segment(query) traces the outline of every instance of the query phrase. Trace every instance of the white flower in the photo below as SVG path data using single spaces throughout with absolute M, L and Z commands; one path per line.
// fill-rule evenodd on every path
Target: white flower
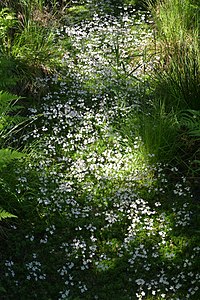
M 142 279 L 138 279 L 134 281 L 139 285 L 144 285 L 145 283 L 146 282 Z

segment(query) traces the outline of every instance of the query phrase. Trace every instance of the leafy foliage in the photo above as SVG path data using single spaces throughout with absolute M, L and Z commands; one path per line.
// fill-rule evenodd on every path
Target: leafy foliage
M 10 55 L 12 46 L 13 32 L 14 29 L 17 24 L 17 20 L 13 12 L 6 8 L 5 8 L 0 11 L 0 27 L 1 31 L 0 32 L 0 53 L 6 54 Z
M 7 92 L 2 92 L 1 90 L 0 95 L 0 138 L 5 140 L 5 138 L 9 136 L 18 126 L 26 120 L 26 118 L 22 117 L 19 113 L 22 108 L 22 106 L 18 105 L 16 105 L 16 103 L 19 99 L 20 98 Z
M 18 65 L 18 61 L 15 60 L 5 55 L 1 55 L 0 58 L 0 76 L 1 80 L 0 85 L 0 90 L 11 90 L 15 86 L 19 79 L 18 79 L 16 71 Z
M 200 63 L 199 48 L 199 9 L 195 6 L 191 0 L 182 1 L 176 0 L 175 1 L 167 0 L 165 1 L 158 1 L 156 6 L 152 10 L 154 17 L 156 29 L 155 33 L 157 37 L 156 40 L 156 50 L 159 58 L 157 66 L 157 90 L 161 97 L 167 96 L 168 101 L 167 104 L 169 110 L 191 109 L 195 110 L 199 110 L 200 87 L 199 82 Z
M 21 158 L 22 156 L 23 158 L 23 154 L 15 150 L 7 149 L 0 149 L 0 169 L 4 167 L 12 161 L 12 160 Z
M 188 132 L 189 135 L 195 138 L 195 136 L 198 140 L 200 137 L 200 111 L 194 110 L 185 110 L 181 115 L 181 124 L 187 128 Z
M 0 40 L 0 73 L 2 80 L 0 84 L 0 87 L 9 91 L 23 95 L 25 94 L 27 90 L 31 91 L 34 81 L 36 77 L 42 76 L 46 73 L 50 72 L 57 67 L 56 63 L 58 62 L 59 52 L 59 45 L 55 46 L 56 32 L 56 28 L 51 26 L 56 23 L 53 17 L 44 10 L 38 8 L 39 3 L 35 7 L 30 0 L 25 5 L 22 3 L 18 5 L 23 9 L 18 11 L 17 6 L 13 12 L 12 4 L 10 4 L 9 8 L 3 8 L 0 12 L 0 25 L 1 29 Z M 21 86 L 20 90 L 17 84 Z
M 10 213 L 8 213 L 8 212 L 1 208 L 0 209 L 0 221 L 7 218 L 14 218 L 12 217 L 16 218 L 16 216 Z
M 15 129 L 15 125 L 19 124 L 19 120 L 21 120 L 21 118 L 16 117 L 14 114 L 19 110 L 19 106 L 14 105 L 16 100 L 17 100 L 17 96 L 4 92 L 0 92 L 0 131 L 1 145 L 2 143 L 2 139 L 3 137 L 5 141 L 5 136 L 9 134 L 10 136 L 12 129 L 13 131 L 13 125 Z M 15 150 L 1 148 L 0 151 L 0 172 L 3 169 L 14 160 L 22 157 L 21 153 Z M 0 208 L 0 221 L 3 219 L 9 218 L 16 217 L 16 216 L 10 213 L 9 213 L 2 208 Z M 1 177 L 0 184 L 1 187 L 5 186 L 4 185 L 4 179 L 5 178 Z M 10 115 L 12 112 L 13 116 Z M 9 199 L 6 200 L 9 201 Z M 13 103 L 14 100 L 14 104 Z

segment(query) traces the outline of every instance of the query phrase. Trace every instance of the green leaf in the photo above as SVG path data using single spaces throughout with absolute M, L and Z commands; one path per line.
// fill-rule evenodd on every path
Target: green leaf
M 198 110 L 189 110 L 189 109 L 182 113 L 181 120 L 181 125 L 186 126 L 187 130 L 188 130 L 188 134 L 193 137 L 200 137 L 200 111 Z
M 5 149 L 0 149 L 0 169 L 10 162 L 15 159 L 18 159 L 24 156 L 23 154 L 15 150 L 12 150 L 7 148 Z
M 15 217 L 13 218 L 17 218 L 18 217 L 8 212 L 1 208 L 0 209 L 0 221 L 3 219 Z

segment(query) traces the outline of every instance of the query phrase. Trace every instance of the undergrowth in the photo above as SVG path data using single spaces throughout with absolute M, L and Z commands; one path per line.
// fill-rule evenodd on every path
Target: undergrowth
M 0 124 L 3 128 L 2 147 L 4 142 L 9 148 L 0 152 L 0 204 L 1 208 L 0 247 L 0 299 L 38 299 L 45 300 L 63 299 L 67 300 L 92 299 L 106 300 L 165 299 L 199 299 L 199 217 L 198 170 L 199 153 L 193 145 L 199 142 L 199 113 L 197 100 L 193 99 L 186 105 L 180 89 L 173 90 L 166 74 L 171 74 L 177 79 L 177 72 L 188 67 L 183 64 L 187 47 L 180 58 L 169 56 L 170 61 L 163 66 L 167 53 L 174 53 L 177 43 L 163 50 L 163 45 L 171 30 L 157 12 L 153 20 L 148 12 L 135 11 L 133 6 L 119 8 L 120 13 L 111 14 L 109 10 L 94 10 L 92 12 L 71 10 L 71 18 L 62 18 L 61 28 L 56 27 L 56 38 L 49 42 L 51 33 L 42 22 L 29 28 L 25 25 L 12 44 L 12 52 L 16 49 L 15 56 L 20 62 L 30 57 L 30 67 L 37 55 L 40 67 L 45 60 L 52 43 L 55 49 L 59 49 L 58 55 L 54 54 L 52 64 L 58 66 L 57 71 L 34 78 L 36 88 L 34 97 L 40 97 L 28 107 L 28 120 L 18 130 L 17 123 L 12 123 L 13 113 L 21 108 L 15 106 L 13 111 L 3 109 L 7 113 L 1 114 Z M 11 146 L 20 146 L 22 153 L 11 151 Z M 169 92 L 160 91 L 164 83 L 169 85 Z M 162 14 L 167 1 L 157 5 Z M 159 24 L 156 44 L 154 29 Z M 37 35 L 30 35 L 30 29 L 37 30 Z M 181 75 L 181 83 L 187 74 L 187 70 Z M 184 155 L 190 146 L 190 151 L 186 160 Z M 37 38 L 39 52 L 34 49 Z M 165 28 L 164 42 L 160 38 Z M 190 22 L 186 30 L 192 30 Z M 198 89 L 196 78 L 193 82 Z M 52 1 L 47 1 L 50 8 Z M 7 77 L 4 83 L 8 84 Z

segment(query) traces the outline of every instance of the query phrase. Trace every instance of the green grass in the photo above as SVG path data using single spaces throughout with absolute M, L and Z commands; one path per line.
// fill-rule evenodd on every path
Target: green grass
M 158 3 L 152 10 L 154 14 L 156 38 L 159 60 L 157 72 L 158 86 L 158 94 L 160 91 L 161 97 L 167 94 L 168 103 L 166 103 L 169 110 L 173 109 L 178 111 L 185 108 L 196 109 L 200 109 L 199 102 L 200 93 L 199 78 L 199 67 L 200 61 L 199 52 L 199 7 L 190 0 L 184 1 L 174 1 L 166 0 Z
M 0 60 L 1 70 L 1 87 L 5 90 L 22 95 L 34 95 L 35 83 L 37 77 L 42 77 L 53 72 L 56 72 L 56 69 L 60 68 L 60 61 L 62 54 L 60 51 L 60 44 L 61 40 L 57 37 L 58 23 L 55 17 L 49 13 L 43 5 L 37 1 L 35 2 L 24 2 L 19 1 L 16 3 L 9 2 L 7 8 L 3 7 L 0 12 L 0 24 L 1 28 L 0 43 L 0 50 L 1 56 Z

